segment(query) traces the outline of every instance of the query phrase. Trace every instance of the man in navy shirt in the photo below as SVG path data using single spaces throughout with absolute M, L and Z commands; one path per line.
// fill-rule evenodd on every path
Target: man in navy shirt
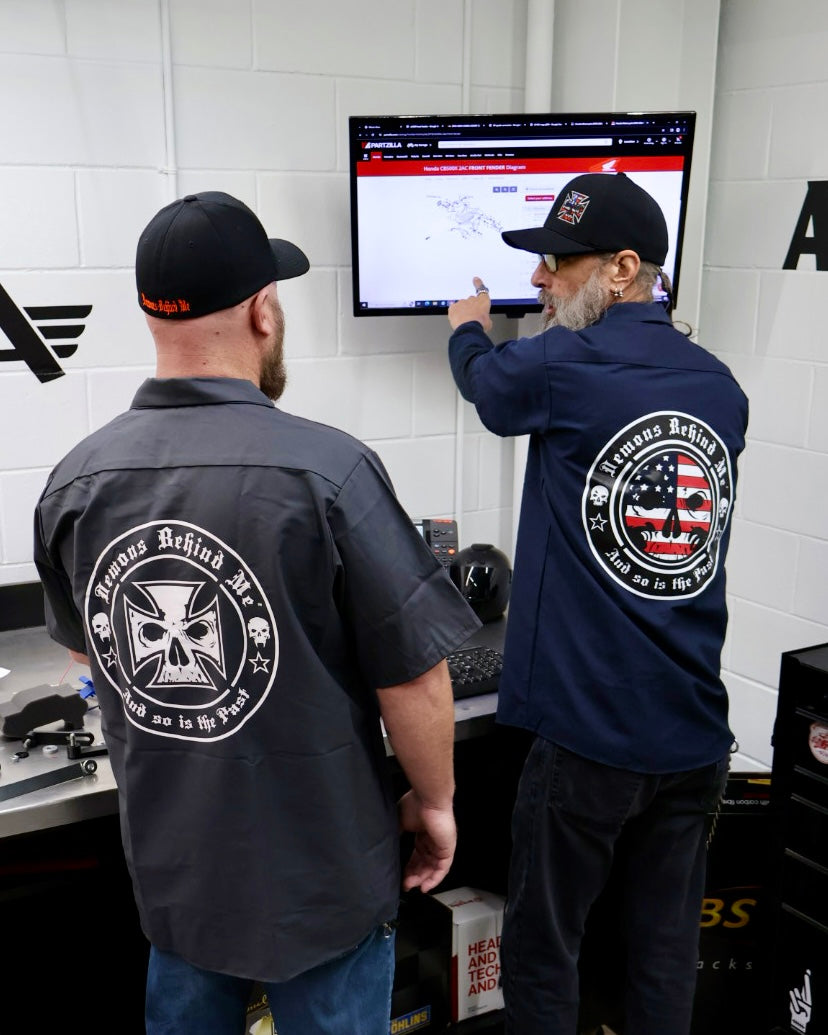
M 428 891 L 444 880 L 457 840 L 452 806 L 454 706 L 445 657 L 481 625 L 401 508 L 378 455 L 342 431 L 291 415 L 273 405 L 284 389 L 283 316 L 276 283 L 306 273 L 310 264 L 298 246 L 268 237 L 252 210 L 227 194 L 204 191 L 163 207 L 140 236 L 136 259 L 137 295 L 156 345 L 158 375 L 143 382 L 130 409 L 77 445 L 54 469 L 37 506 L 34 557 L 44 586 L 48 632 L 79 661 L 90 664 L 118 794 L 123 844 L 142 928 L 151 944 L 146 999 L 147 1035 L 225 1035 L 242 1032 L 254 980 L 263 984 L 279 1035 L 387 1035 L 390 1017 L 395 920 L 401 886 Z M 381 722 L 411 788 L 394 802 Z M 413 832 L 413 851 L 400 874 L 399 830 Z
M 614 858 L 620 868 L 627 950 L 625 1030 L 633 1035 L 687 1035 L 691 1024 L 708 824 L 724 789 L 733 739 L 719 661 L 727 623 L 724 564 L 748 413 L 747 399 L 726 366 L 674 327 L 667 308 L 653 296 L 668 249 L 666 222 L 655 200 L 623 173 L 579 175 L 562 188 L 543 226 L 502 233 L 507 244 L 539 255 L 532 281 L 543 307 L 543 330 L 536 336 L 494 345 L 486 333 L 491 327 L 487 288 L 475 277 L 477 293 L 450 306 L 449 360 L 456 383 L 488 429 L 501 436 L 530 436 L 498 706 L 498 721 L 534 733 L 520 783 L 513 818 L 513 848 L 502 947 L 503 984 L 509 1035 L 575 1035 L 579 1011 L 578 961 L 587 913 L 609 879 Z

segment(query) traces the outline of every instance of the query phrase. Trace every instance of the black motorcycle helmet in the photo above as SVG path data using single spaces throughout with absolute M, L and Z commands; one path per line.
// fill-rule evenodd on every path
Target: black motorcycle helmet
M 505 554 L 490 544 L 476 543 L 459 551 L 452 559 L 449 570 L 450 577 L 482 622 L 486 623 L 502 616 L 507 607 L 510 596 L 512 572 L 509 560 Z

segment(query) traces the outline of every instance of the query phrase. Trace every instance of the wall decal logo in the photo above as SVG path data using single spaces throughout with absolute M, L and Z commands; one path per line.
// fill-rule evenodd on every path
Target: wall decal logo
M 150 733 L 179 739 L 203 742 L 232 736 L 256 711 L 271 691 L 278 663 L 279 637 L 270 605 L 254 574 L 234 551 L 202 527 L 174 520 L 151 522 L 128 530 L 109 544 L 99 556 L 87 588 L 85 614 L 87 638 L 102 673 L 121 697 L 127 720 Z
M 77 340 L 86 328 L 83 322 L 92 310 L 92 305 L 38 306 L 19 308 L 5 289 L 0 284 L 0 328 L 11 344 L 11 348 L 0 348 L 0 361 L 23 361 L 41 382 L 48 382 L 65 374 L 57 359 L 71 357 L 77 351 Z M 56 342 L 49 348 L 46 340 Z
M 590 470 L 582 500 L 582 519 L 592 553 L 607 573 L 629 591 L 642 596 L 663 599 L 689 597 L 700 593 L 717 572 L 720 541 L 729 519 L 733 501 L 733 482 L 729 455 L 722 441 L 707 424 L 689 415 L 676 412 L 661 412 L 646 415 L 620 431 L 604 448 Z
M 800 257 L 804 254 L 814 254 L 817 271 L 828 270 L 828 181 L 808 181 L 808 188 L 787 253 L 782 266 L 783 270 L 797 270 Z M 810 227 L 813 231 L 812 237 L 807 234 Z

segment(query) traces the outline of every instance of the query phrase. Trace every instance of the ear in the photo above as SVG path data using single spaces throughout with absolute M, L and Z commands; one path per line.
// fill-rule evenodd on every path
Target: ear
M 634 250 L 626 249 L 615 254 L 613 261 L 616 270 L 611 276 L 611 285 L 612 289 L 624 290 L 628 289 L 637 276 L 641 263 L 639 255 Z
M 264 286 L 252 299 L 250 307 L 250 318 L 254 329 L 261 335 L 268 336 L 274 331 L 275 323 L 272 301 L 276 296 L 276 282 Z

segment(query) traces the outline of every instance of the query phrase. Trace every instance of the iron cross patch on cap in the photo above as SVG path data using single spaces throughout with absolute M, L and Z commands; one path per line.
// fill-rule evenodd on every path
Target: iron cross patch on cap
M 589 196 L 570 189 L 558 212 L 557 217 L 560 220 L 573 225 L 579 223 L 585 212 L 590 200 Z

